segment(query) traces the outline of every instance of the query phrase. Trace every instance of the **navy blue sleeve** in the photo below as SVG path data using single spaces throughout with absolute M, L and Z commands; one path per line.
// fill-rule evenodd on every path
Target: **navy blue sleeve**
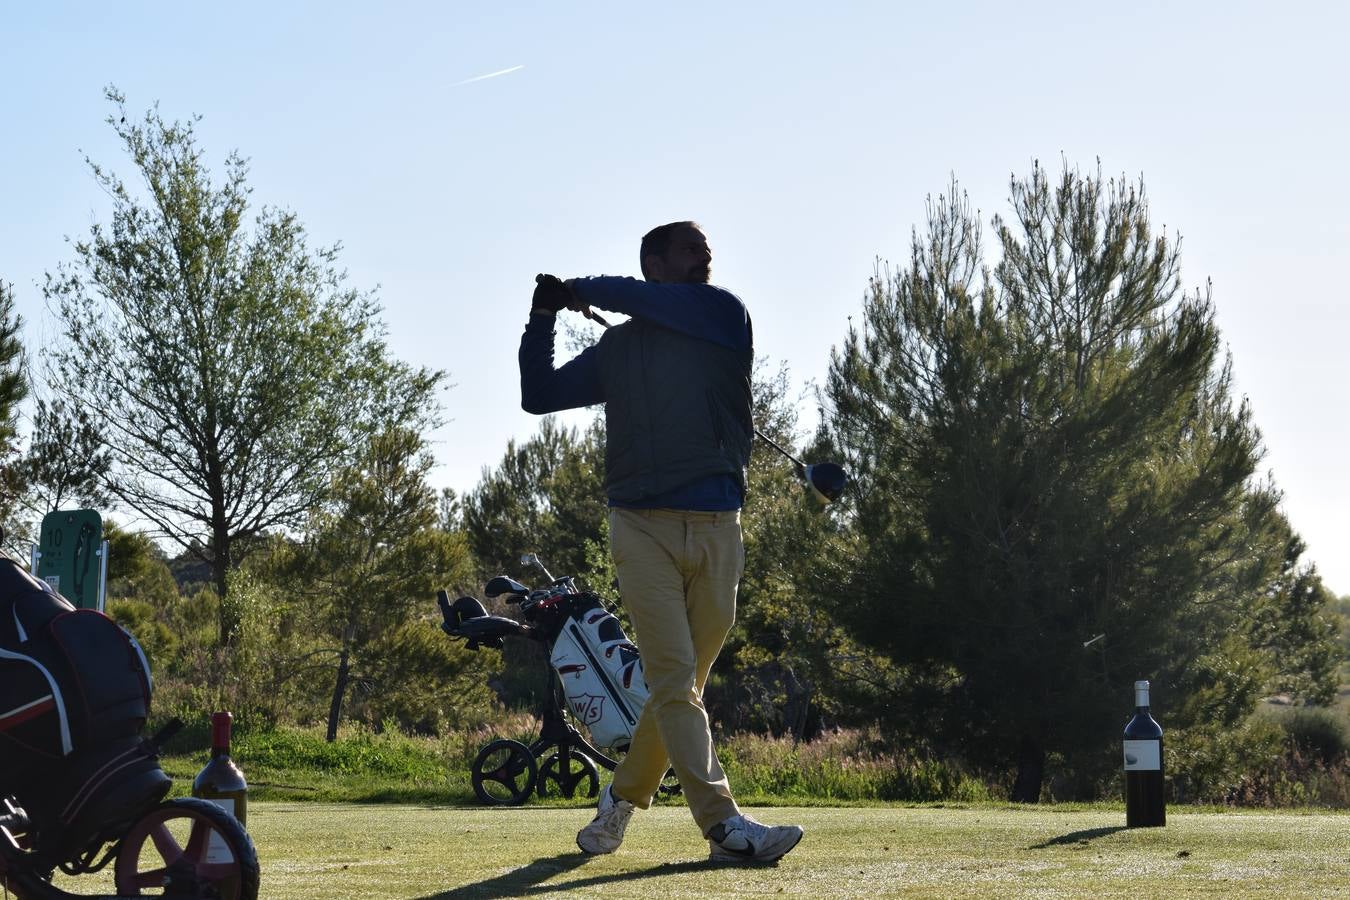
M 521 382 L 522 409 L 533 414 L 543 414 L 601 403 L 604 399 L 594 347 L 589 347 L 559 368 L 554 368 L 554 343 L 555 317 L 548 315 L 531 315 L 521 340 L 519 359 Z
M 643 319 L 668 328 L 736 350 L 748 349 L 751 344 L 749 317 L 744 304 L 736 295 L 722 288 L 707 284 L 653 283 L 626 277 L 601 276 L 574 279 L 571 283 L 577 297 L 592 307 Z

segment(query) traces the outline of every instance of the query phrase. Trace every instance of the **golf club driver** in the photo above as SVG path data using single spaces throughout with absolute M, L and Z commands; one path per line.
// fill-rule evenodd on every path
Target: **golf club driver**
M 842 493 L 848 482 L 847 472 L 841 465 L 831 462 L 805 464 L 784 449 L 754 426 L 754 434 L 782 455 L 793 464 L 795 473 L 807 489 L 811 496 L 823 505 L 836 500 Z M 588 308 L 584 314 L 608 330 L 610 325 L 603 317 Z M 555 278 L 555 276 L 540 274 L 536 276 L 536 283 L 541 283 L 547 278 Z
M 840 496 L 847 485 L 848 477 L 845 469 L 837 463 L 829 462 L 806 464 L 796 458 L 773 441 L 756 427 L 754 432 L 759 438 L 781 454 L 793 464 L 796 473 L 813 497 L 822 504 L 827 504 Z

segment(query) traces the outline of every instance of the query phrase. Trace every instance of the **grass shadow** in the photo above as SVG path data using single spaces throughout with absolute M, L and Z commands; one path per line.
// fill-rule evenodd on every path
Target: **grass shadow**
M 1027 849 L 1046 849 L 1050 847 L 1072 844 L 1086 844 L 1093 840 L 1124 830 L 1127 826 L 1111 826 L 1099 828 L 1080 830 L 1055 837 L 1039 844 L 1032 845 Z
M 541 883 L 555 876 L 572 871 L 587 862 L 591 856 L 578 852 L 537 859 L 523 867 L 493 878 L 445 891 L 420 897 L 415 900 L 467 900 L 471 898 L 525 897 L 537 895 L 562 893 L 613 883 L 706 870 L 724 867 L 709 860 L 702 860 L 678 863 L 664 863 L 642 870 L 580 878 L 546 885 Z

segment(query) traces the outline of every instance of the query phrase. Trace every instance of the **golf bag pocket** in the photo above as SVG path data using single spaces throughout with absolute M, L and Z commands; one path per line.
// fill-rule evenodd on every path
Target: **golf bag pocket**
M 37 783 L 60 776 L 75 757 L 97 756 L 103 749 L 137 737 L 147 716 L 151 690 L 149 667 L 139 646 L 127 632 L 103 614 L 92 610 L 78 610 L 11 560 L 0 555 L 0 795 L 23 793 Z
M 627 639 L 617 618 L 607 611 L 597 597 L 578 598 L 553 644 L 550 658 L 561 682 L 570 711 L 589 730 L 593 743 L 605 750 L 625 750 L 631 740 L 648 693 L 637 648 Z
M 63 695 L 50 670 L 32 657 L 0 647 L 0 793 L 4 793 L 5 783 L 16 776 L 21 777 L 34 767 L 60 760 L 73 750 Z
M 73 606 L 45 583 L 35 578 L 9 558 L 0 555 L 0 648 L 14 650 L 28 643 L 31 636 L 42 633 L 56 617 L 75 610 Z M 4 683 L 0 681 L 0 690 Z
M 77 610 L 53 620 L 45 633 L 32 641 L 36 652 L 51 660 L 53 670 L 63 670 L 68 675 L 67 708 L 76 747 L 80 749 L 139 735 L 148 714 L 152 687 L 148 663 L 139 645 L 127 631 L 103 614 L 90 610 Z

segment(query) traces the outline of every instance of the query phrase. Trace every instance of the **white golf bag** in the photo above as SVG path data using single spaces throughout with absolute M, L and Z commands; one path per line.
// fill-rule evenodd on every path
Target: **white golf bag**
M 552 645 L 550 659 L 561 682 L 570 711 L 588 730 L 595 745 L 605 751 L 627 749 L 649 693 L 637 647 L 627 639 L 617 618 L 609 612 L 594 594 L 580 594 L 573 597 L 571 606 Z

